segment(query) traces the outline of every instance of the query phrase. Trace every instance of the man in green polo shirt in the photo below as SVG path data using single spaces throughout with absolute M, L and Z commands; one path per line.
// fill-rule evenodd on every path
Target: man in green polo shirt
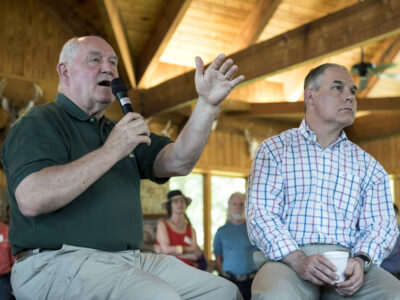
M 175 141 L 150 133 L 148 127 L 139 113 L 127 113 L 117 124 L 104 116 L 104 111 L 114 100 L 110 86 L 111 79 L 118 77 L 117 66 L 118 59 L 110 45 L 100 37 L 88 36 L 72 39 L 65 44 L 61 52 L 57 70 L 59 74 L 59 93 L 55 102 L 35 107 L 12 128 L 2 150 L 2 157 L 11 199 L 11 211 L 10 236 L 13 252 L 17 259 L 12 272 L 12 285 L 17 299 L 240 299 L 241 295 L 231 283 L 213 275 L 187 266 L 173 257 L 140 253 L 139 249 L 143 241 L 140 193 L 140 179 L 149 179 L 158 183 L 165 183 L 170 176 L 185 175 L 191 171 L 201 154 L 222 101 L 237 84 L 244 80 L 243 76 L 234 77 L 237 69 L 232 60 L 220 55 L 204 72 L 204 63 L 197 56 L 195 81 L 199 99 L 190 119 Z

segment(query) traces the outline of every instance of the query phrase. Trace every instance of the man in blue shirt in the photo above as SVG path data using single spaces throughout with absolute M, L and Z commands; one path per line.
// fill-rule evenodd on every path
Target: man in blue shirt
M 256 248 L 251 245 L 247 233 L 245 219 L 245 195 L 237 192 L 231 195 L 228 201 L 228 220 L 226 224 L 218 229 L 214 239 L 214 251 L 216 258 L 216 268 L 220 275 L 226 278 L 236 284 L 243 295 L 244 299 L 251 299 L 251 285 L 257 269 L 253 262 L 252 255 Z

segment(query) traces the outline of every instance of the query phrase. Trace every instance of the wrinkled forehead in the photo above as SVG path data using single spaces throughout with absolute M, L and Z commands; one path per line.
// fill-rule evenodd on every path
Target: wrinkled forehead
M 243 202 L 244 204 L 245 199 L 244 195 L 236 195 L 234 196 L 230 199 L 229 205 L 230 204 Z
M 104 56 L 111 56 L 117 58 L 117 57 L 112 47 L 103 39 L 99 37 L 91 36 L 87 37 L 84 37 L 78 38 L 79 52 L 82 55 L 87 55 L 91 53 L 98 53 Z
M 347 69 L 338 67 L 329 67 L 324 71 L 323 76 L 323 83 L 325 83 L 329 84 L 335 82 L 340 81 L 344 83 L 349 86 L 355 86 L 354 80 L 353 79 L 350 73 Z

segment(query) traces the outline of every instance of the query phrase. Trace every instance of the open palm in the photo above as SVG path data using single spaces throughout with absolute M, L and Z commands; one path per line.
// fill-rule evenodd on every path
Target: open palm
M 196 57 L 196 69 L 195 80 L 196 90 L 199 96 L 203 98 L 211 104 L 217 106 L 227 97 L 231 90 L 244 80 L 244 76 L 241 75 L 234 79 L 233 78 L 237 71 L 237 66 L 233 64 L 233 59 L 225 59 L 225 54 L 220 54 L 210 65 L 204 72 L 204 63 L 200 57 Z

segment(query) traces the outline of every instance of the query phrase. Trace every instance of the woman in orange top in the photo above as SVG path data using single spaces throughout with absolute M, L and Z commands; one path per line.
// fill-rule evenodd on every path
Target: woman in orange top
M 202 252 L 197 244 L 196 234 L 194 229 L 191 226 L 188 218 L 185 213 L 187 206 L 191 203 L 191 199 L 184 196 L 180 190 L 173 190 L 168 193 L 167 198 L 168 198 L 167 202 L 163 203 L 163 206 L 167 211 L 169 218 L 166 220 L 160 220 L 157 225 L 156 242 L 154 249 L 158 253 L 173 255 L 184 262 L 192 266 L 196 266 L 197 268 L 196 261 L 201 257 Z

